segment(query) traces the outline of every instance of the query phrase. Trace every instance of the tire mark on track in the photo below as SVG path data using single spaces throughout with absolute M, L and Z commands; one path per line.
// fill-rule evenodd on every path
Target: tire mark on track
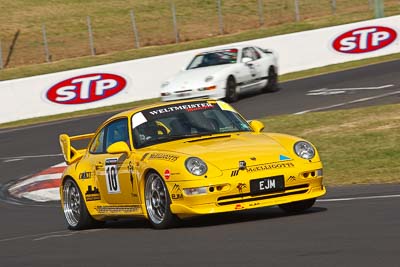
M 91 230 L 75 231 L 65 230 L 61 231 L 57 231 L 45 233 L 34 234 L 18 236 L 1 239 L 0 238 L 0 243 L 3 242 L 15 241 L 17 240 L 30 239 L 33 241 L 41 241 L 53 238 L 60 238 L 72 236 L 76 235 L 89 234 L 95 232 L 104 231 L 108 229 L 89 229 Z

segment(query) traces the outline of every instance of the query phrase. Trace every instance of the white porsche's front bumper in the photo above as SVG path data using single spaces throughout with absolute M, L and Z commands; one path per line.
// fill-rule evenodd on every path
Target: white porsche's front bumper
M 192 89 L 178 90 L 174 91 L 170 90 L 167 92 L 162 92 L 161 95 L 161 100 L 164 101 L 169 101 L 185 99 L 200 98 L 206 98 L 221 99 L 225 97 L 226 95 L 225 83 L 219 83 L 215 86 L 201 87 L 199 88 L 203 88 L 202 90 L 196 89 Z M 215 89 L 204 89 L 207 88 L 213 88 L 211 87 L 215 87 Z

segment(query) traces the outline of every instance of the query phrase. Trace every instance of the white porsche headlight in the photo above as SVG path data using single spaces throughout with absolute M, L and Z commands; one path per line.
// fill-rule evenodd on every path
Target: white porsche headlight
M 213 76 L 208 76 L 205 78 L 205 82 L 209 82 L 213 80 Z
M 206 173 L 208 168 L 204 161 L 203 162 L 200 158 L 194 157 L 189 157 L 185 162 L 185 166 L 188 171 L 192 174 L 198 176 L 200 176 Z
M 164 88 L 168 86 L 169 84 L 169 82 L 167 81 L 163 83 L 162 82 L 161 88 Z
M 304 141 L 300 141 L 296 143 L 295 142 L 294 149 L 295 153 L 301 158 L 309 160 L 313 158 L 315 155 L 315 151 L 313 147 L 310 143 Z

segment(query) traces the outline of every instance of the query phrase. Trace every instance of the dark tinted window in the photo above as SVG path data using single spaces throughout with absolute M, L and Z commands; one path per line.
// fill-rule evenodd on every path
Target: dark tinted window
M 107 148 L 112 144 L 116 142 L 123 141 L 127 143 L 129 145 L 128 123 L 128 122 L 126 118 L 123 119 L 120 119 L 112 122 L 108 124 L 105 128 L 106 134 L 105 139 L 106 137 L 105 148 Z

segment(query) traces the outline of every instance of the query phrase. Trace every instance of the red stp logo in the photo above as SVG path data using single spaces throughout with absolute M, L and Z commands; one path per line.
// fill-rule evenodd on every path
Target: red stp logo
M 397 37 L 396 31 L 390 28 L 382 26 L 371 26 L 369 27 L 365 27 L 352 30 L 340 35 L 334 40 L 333 45 L 334 49 L 339 52 L 352 54 L 361 53 L 371 52 L 385 47 L 391 44 Z
M 80 104 L 93 102 L 110 97 L 118 93 L 124 89 L 127 83 L 127 81 L 122 77 L 114 74 L 104 73 L 98 73 L 94 74 L 89 74 L 71 78 L 58 83 L 49 89 L 46 94 L 47 99 L 58 104 Z

